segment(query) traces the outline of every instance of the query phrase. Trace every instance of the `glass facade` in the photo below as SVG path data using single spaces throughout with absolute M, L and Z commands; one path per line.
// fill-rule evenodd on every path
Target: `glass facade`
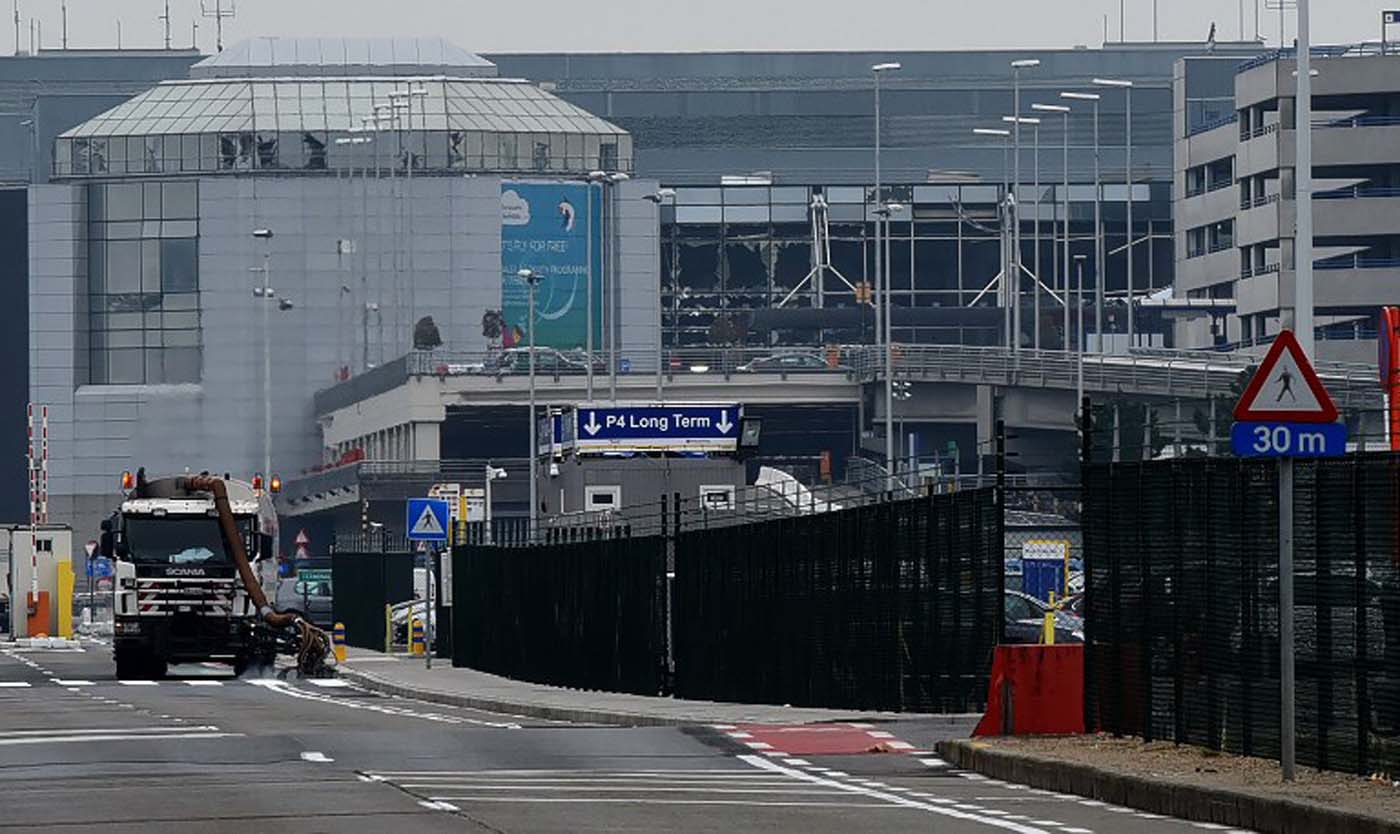
M 625 131 L 529 83 L 497 79 L 391 78 L 288 78 L 260 80 L 211 80 L 167 82 L 61 135 L 55 146 L 55 175 L 59 177 L 180 174 L 189 172 L 322 171 L 367 167 L 432 172 L 490 172 L 581 175 L 596 170 L 632 172 L 632 139 Z M 337 144 L 335 140 L 370 126 L 377 140 L 365 145 Z
M 89 384 L 168 384 L 200 382 L 201 356 L 198 251 L 198 185 L 192 181 L 98 183 L 88 186 L 88 308 Z
M 663 206 L 662 251 L 663 332 L 666 345 L 682 347 L 743 342 L 751 345 L 870 341 L 869 323 L 846 330 L 815 328 L 761 332 L 751 326 L 757 312 L 770 308 L 858 307 L 857 290 L 875 283 L 875 222 L 867 197 L 874 189 L 857 186 L 677 187 L 674 205 Z M 887 185 L 888 197 L 904 206 L 890 224 L 889 256 L 892 303 L 898 307 L 935 308 L 987 307 L 999 303 L 992 285 L 1001 271 L 1000 184 L 938 185 Z M 1037 209 L 1039 214 L 1039 274 L 1042 285 L 1042 345 L 1060 345 L 1063 304 L 1050 295 L 1064 287 L 1064 187 L 1044 185 L 1037 201 L 1034 188 L 1023 186 L 1021 195 L 1023 264 L 1035 271 Z M 1169 183 L 1134 186 L 1134 286 L 1136 296 L 1170 284 L 1173 273 Z M 1102 203 L 1107 257 L 1105 287 L 1110 297 L 1126 292 L 1126 187 L 1107 183 Z M 933 324 L 895 331 L 896 340 L 931 343 L 999 344 L 1003 334 L 985 324 L 959 323 L 954 313 Z M 1093 186 L 1072 184 L 1069 189 L 1071 256 L 1087 255 L 1085 293 L 1094 292 Z M 828 237 L 830 267 L 822 275 L 824 291 L 819 303 L 813 276 Z M 1022 302 L 1027 319 L 1034 306 L 1033 283 L 1027 277 Z M 826 205 L 826 224 L 814 223 L 813 201 L 820 196 Z M 1106 332 L 1126 324 L 1126 317 L 1109 310 Z

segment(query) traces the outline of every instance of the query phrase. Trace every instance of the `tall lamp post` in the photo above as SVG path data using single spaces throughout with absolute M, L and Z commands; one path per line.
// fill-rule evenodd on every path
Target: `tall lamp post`
M 1134 242 L 1132 152 L 1132 94 L 1133 82 L 1128 80 L 1094 78 L 1092 83 L 1097 86 L 1123 89 L 1125 94 L 1126 130 L 1125 150 L 1126 214 L 1126 256 L 1127 308 L 1126 312 L 1127 340 L 1131 348 L 1134 338 Z
M 1010 348 L 1012 344 L 1012 323 L 1009 288 L 1010 259 L 1007 241 L 1011 211 L 1010 205 L 1013 200 L 1007 178 L 1007 156 L 1010 131 L 1004 129 L 982 128 L 973 128 L 973 135 L 992 137 L 999 137 L 1002 141 L 1003 160 L 1002 242 L 1002 265 L 1000 283 L 1004 320 L 1005 345 Z
M 895 62 L 884 62 L 872 66 L 871 71 L 874 77 L 874 200 L 877 216 L 875 227 L 876 272 L 875 276 L 876 308 L 876 338 L 877 344 L 883 337 L 884 329 L 882 325 L 882 307 L 879 294 L 884 284 L 884 271 L 881 222 L 878 216 L 878 208 L 884 204 L 882 173 L 882 131 L 881 82 L 884 74 L 901 70 L 902 64 Z M 887 458 L 887 465 L 892 465 L 892 461 Z
M 1100 143 L 1099 129 L 1100 119 L 1100 95 L 1096 93 L 1062 92 L 1059 97 L 1066 100 L 1092 102 L 1093 107 L 1094 177 L 1094 188 L 1095 294 L 1095 326 L 1099 353 L 1103 351 L 1102 329 L 1104 298 L 1104 278 L 1106 274 L 1105 251 L 1102 218 L 1102 197 Z
M 663 396 L 663 318 L 661 280 L 664 276 L 660 275 L 658 270 L 656 317 L 657 330 L 655 348 L 655 391 L 657 402 L 661 403 Z M 657 206 L 658 214 L 658 232 L 660 220 L 660 207 L 665 200 L 674 200 L 676 193 L 674 189 L 668 188 L 662 188 L 652 194 L 645 195 L 645 199 Z
M 1070 254 L 1070 207 L 1069 190 L 1070 186 L 1069 167 L 1069 114 L 1072 108 L 1062 105 L 1034 104 L 1033 109 L 1039 112 L 1060 113 L 1063 117 L 1063 208 L 1064 217 L 1063 222 L 1063 274 L 1064 280 L 1061 288 L 1064 294 L 1064 349 L 1067 353 L 1070 349 L 1069 339 L 1071 330 L 1070 307 L 1069 301 L 1071 277 Z
M 529 353 L 529 370 L 528 387 L 529 407 L 528 412 L 529 448 L 529 540 L 533 544 L 535 540 L 538 513 L 537 482 L 538 472 L 537 448 L 538 432 L 536 421 L 536 361 L 535 338 L 535 314 L 536 292 L 542 276 L 531 269 L 525 268 L 517 271 L 517 276 L 528 285 L 528 303 L 527 326 Z
M 893 475 L 895 457 L 893 408 L 894 398 L 892 340 L 892 307 L 890 300 L 892 294 L 887 288 L 883 301 L 884 306 L 883 325 L 883 357 L 885 385 L 886 464 Z M 877 260 L 888 260 L 888 225 L 891 216 L 903 210 L 903 205 L 891 201 L 882 203 L 876 211 L 877 223 L 883 222 L 886 226 L 886 233 L 884 237 L 886 249 L 877 253 Z
M 265 478 L 271 478 L 272 416 L 270 328 L 270 306 L 276 294 L 271 284 L 271 244 L 274 234 L 271 229 L 259 228 L 251 232 L 254 238 L 264 243 L 263 260 L 263 267 L 253 269 L 261 272 L 262 278 L 261 286 L 253 289 L 253 296 L 262 300 L 263 396 L 263 472 Z
M 357 244 L 357 257 L 361 264 L 360 287 L 361 339 L 361 372 L 368 370 L 369 356 L 369 327 L 368 274 L 365 249 L 367 244 L 367 206 L 368 202 L 367 185 L 368 155 L 365 153 L 363 169 L 366 173 L 365 180 L 362 184 L 361 227 L 360 239 Z M 351 136 L 335 138 L 336 147 L 351 148 L 374 142 L 373 136 L 367 135 L 368 129 L 363 127 L 350 127 L 349 132 Z M 353 166 L 351 166 L 351 180 L 353 188 Z
M 621 202 L 618 194 L 619 186 L 631 178 L 626 172 L 607 173 L 606 183 L 612 188 L 604 190 L 605 197 L 610 194 L 606 214 L 609 221 L 605 227 L 607 241 L 604 273 L 606 277 L 606 303 L 604 319 L 607 331 L 610 401 L 615 405 L 617 401 L 617 373 L 618 367 L 617 344 L 621 331 L 619 319 L 621 258 L 619 249 L 621 244 L 620 226 Z
M 1034 269 L 1029 271 L 1033 281 L 1033 309 L 1034 325 L 1033 346 L 1036 350 L 1040 350 L 1040 241 L 1039 237 L 1040 217 L 1039 127 L 1042 120 L 1036 117 L 1023 117 L 1017 116 L 1002 116 L 1002 122 L 1018 125 L 1025 124 L 1033 126 L 1033 174 L 1034 182 L 1033 187 L 1035 207 L 1034 238 Z M 1020 302 L 1020 285 L 1027 271 L 1018 263 L 1018 273 L 1016 277 L 1017 298 L 1016 307 L 1017 316 L 1016 329 L 1019 335 L 1021 328 L 1019 320 Z M 1016 227 L 1019 233 L 1020 224 L 1018 204 Z
M 1021 109 L 1020 104 L 1020 75 L 1022 70 L 1037 68 L 1041 62 L 1037 59 L 1019 59 L 1011 62 L 1013 86 L 1013 113 L 1016 118 L 1012 121 L 1013 127 L 1013 175 L 1012 190 L 1015 195 L 1014 208 L 1012 245 L 1013 249 L 1012 270 L 1014 277 L 1011 287 L 1013 303 L 1013 351 L 1019 351 L 1021 335 L 1021 316 L 1020 289 L 1022 281 L 1023 259 L 1021 249 L 1021 227 L 1019 210 L 1020 160 L 1021 147 L 1020 142 Z
M 1078 329 L 1077 336 L 1077 392 L 1076 403 L 1083 404 L 1085 394 L 1084 373 L 1084 313 L 1083 290 L 1084 265 L 1086 257 L 1083 253 L 1073 256 L 1076 268 L 1076 301 Z
M 606 197 L 607 172 L 596 170 L 587 174 L 587 207 L 586 211 L 587 239 L 586 246 L 587 268 L 586 305 L 587 303 L 585 347 L 586 360 L 586 402 L 592 402 L 594 393 L 595 311 L 597 304 L 595 293 L 594 252 L 593 253 L 595 220 L 593 206 L 593 187 L 597 184 L 600 188 L 600 210 Z M 599 217 L 596 221 L 603 229 L 603 218 Z M 602 247 L 599 255 L 603 256 L 607 247 Z M 604 274 L 606 274 L 606 261 L 604 261 Z

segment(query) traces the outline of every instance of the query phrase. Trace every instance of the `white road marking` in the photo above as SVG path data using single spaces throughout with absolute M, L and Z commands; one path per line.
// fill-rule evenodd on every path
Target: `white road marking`
M 124 686 L 158 686 L 159 682 L 152 680 L 121 680 L 117 682 Z
M 54 678 L 53 683 L 61 686 L 70 687 L 85 687 L 94 686 L 94 681 L 83 679 L 64 679 Z
M 810 766 L 810 762 L 797 758 L 786 758 L 783 763 L 794 766 Z
M 1 746 L 83 742 L 81 743 L 143 740 L 143 741 L 229 738 L 244 737 L 242 733 L 200 732 L 177 732 L 161 734 L 137 734 L 115 733 L 109 735 L 53 736 L 5 739 L 0 739 Z
M 349 683 L 343 679 L 333 678 L 309 678 L 306 682 L 314 686 L 321 688 L 349 688 Z
M 536 784 L 516 785 L 484 784 L 461 785 L 463 789 L 507 792 L 512 791 L 625 793 L 631 792 L 654 793 L 768 795 L 804 795 L 827 796 L 834 795 L 834 791 L 822 789 L 751 787 L 700 787 L 656 785 L 611 787 Z M 430 799 L 458 800 L 463 799 L 448 792 Z M 400 787 L 407 789 L 434 787 L 401 782 Z M 448 785 L 442 787 L 451 788 L 455 786 Z
M 909 743 L 897 740 L 886 741 L 885 746 L 894 750 L 913 750 L 913 745 Z
M 787 768 L 758 756 L 740 756 L 739 759 L 757 768 L 786 774 L 794 778 L 880 800 L 903 807 L 926 811 L 935 814 L 979 823 L 1023 834 L 1045 834 L 1042 829 L 1000 819 L 957 810 L 925 802 L 909 797 L 839 781 Z
M 187 680 L 183 682 L 190 687 L 219 687 L 224 685 L 223 681 L 219 680 Z
M 0 688 L 28 688 L 32 686 L 29 682 L 15 681 L 0 681 Z
M 926 758 L 918 760 L 924 765 L 931 768 L 945 768 L 949 766 L 947 762 L 937 758 Z
M 305 751 L 300 754 L 300 758 L 305 761 L 311 762 L 324 763 L 334 762 L 334 759 L 327 756 L 323 753 L 318 751 Z
M 176 732 L 207 731 L 219 731 L 219 727 L 212 725 L 203 725 L 188 727 L 176 727 L 162 726 L 127 728 L 107 728 L 24 730 L 5 731 L 0 738 L 35 736 L 76 736 L 109 734 L 117 732 L 131 734 L 162 734 Z
M 1067 834 L 1094 834 L 1091 829 L 1076 827 L 1067 827 L 1060 829 Z
M 728 733 L 729 736 L 736 739 L 745 739 L 752 738 L 752 734 L 741 731 L 733 731 Z
M 772 749 L 772 745 L 761 741 L 746 741 L 745 745 L 757 750 L 765 750 Z
M 852 728 L 859 729 L 869 730 L 874 728 L 874 725 L 867 723 L 848 722 L 847 726 Z
M 454 812 L 460 810 L 458 807 L 446 802 L 436 801 L 421 801 L 417 804 L 430 810 L 446 811 L 450 811 Z
M 520 729 L 521 725 L 514 723 L 492 722 L 452 715 L 423 712 L 373 703 L 348 700 L 298 689 L 284 681 L 276 680 L 257 680 L 248 682 L 271 692 L 298 699 L 315 701 L 347 708 L 375 712 L 380 714 L 412 718 L 450 724 L 466 724 L 503 729 Z
M 885 739 L 890 739 L 894 738 L 894 734 L 886 731 L 870 731 L 866 734 L 874 738 Z
M 768 807 L 795 807 L 807 809 L 817 808 L 866 809 L 899 810 L 888 803 L 850 803 L 799 801 L 767 801 L 724 799 L 715 800 L 587 797 L 522 797 L 464 796 L 455 798 L 458 802 L 492 803 L 571 804 L 625 804 L 648 805 Z
M 1227 830 L 1228 826 L 1213 823 L 1203 822 L 1194 822 L 1190 824 L 1195 827 L 1207 830 Z

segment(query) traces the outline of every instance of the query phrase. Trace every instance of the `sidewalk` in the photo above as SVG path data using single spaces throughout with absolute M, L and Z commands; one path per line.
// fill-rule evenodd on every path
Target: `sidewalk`
M 969 716 L 960 716 L 800 708 L 766 705 L 734 704 L 567 689 L 517 681 L 469 669 L 453 669 L 449 660 L 434 658 L 432 670 L 425 669 L 423 659 L 350 648 L 347 661 L 339 667 L 339 675 L 374 691 L 449 705 L 529 717 L 574 722 L 627 726 L 679 726 L 703 724 L 795 724 L 842 721 L 884 722 L 917 721 L 961 727 L 967 724 Z

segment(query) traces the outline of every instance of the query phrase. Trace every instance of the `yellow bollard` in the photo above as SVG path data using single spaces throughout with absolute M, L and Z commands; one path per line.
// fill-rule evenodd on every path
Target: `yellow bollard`
M 1055 645 L 1055 594 L 1052 590 L 1050 593 L 1050 608 L 1047 609 L 1044 618 L 1042 641 L 1043 645 Z
M 393 626 L 392 628 L 392 605 L 386 604 L 384 610 L 384 652 L 386 655 L 392 653 Z
M 338 663 L 344 663 L 347 657 L 347 653 L 345 635 L 345 628 L 344 624 L 340 622 L 335 622 L 332 632 L 332 640 L 335 657 Z
M 422 655 L 425 651 L 425 639 L 424 624 L 422 620 L 414 618 L 411 624 L 411 635 L 410 639 L 411 651 L 412 655 Z
M 56 631 L 57 635 L 64 638 L 72 638 L 74 634 L 73 625 L 73 595 L 75 578 L 71 563 L 67 560 L 61 560 L 57 566 L 57 590 Z

